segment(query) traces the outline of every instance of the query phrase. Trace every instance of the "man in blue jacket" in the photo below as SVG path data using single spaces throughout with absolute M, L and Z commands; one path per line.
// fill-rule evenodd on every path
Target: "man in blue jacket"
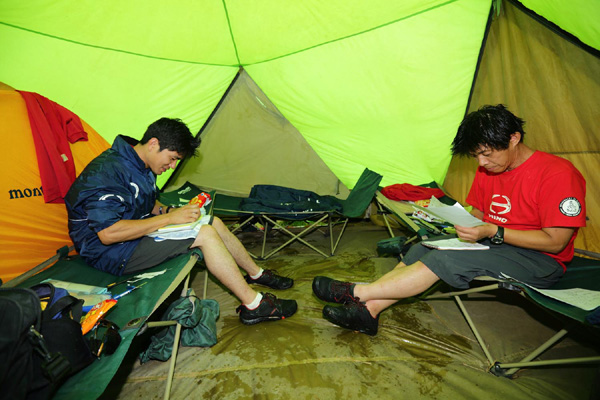
M 152 267 L 194 248 L 199 248 L 203 253 L 208 270 L 243 302 L 237 310 L 243 323 L 252 324 L 268 320 L 279 320 L 293 315 L 298 307 L 294 300 L 278 299 L 270 293 L 257 293 L 247 283 L 254 283 L 276 289 L 288 289 L 294 284 L 292 279 L 276 275 L 272 270 L 264 270 L 257 266 L 238 239 L 230 232 L 221 220 L 215 217 L 207 224 L 201 227 L 197 236 L 190 239 L 157 241 L 145 235 L 167 225 L 195 222 L 202 212 L 197 204 L 177 208 L 165 207 L 157 201 L 156 176 L 176 166 L 177 161 L 185 157 L 196 155 L 200 140 L 194 138 L 186 125 L 179 119 L 161 118 L 150 125 L 140 141 L 123 136 L 118 136 L 111 147 L 92 161 L 74 182 L 65 198 L 69 221 L 69 232 L 77 250 L 87 263 L 96 268 L 117 275 L 129 274 Z M 240 272 L 238 266 L 248 273 L 244 278 Z

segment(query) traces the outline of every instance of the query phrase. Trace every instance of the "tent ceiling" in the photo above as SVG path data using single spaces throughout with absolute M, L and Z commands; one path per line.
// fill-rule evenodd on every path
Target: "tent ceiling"
M 18 89 L 40 92 L 70 109 L 94 126 L 109 142 L 120 133 L 139 137 L 148 124 L 161 116 L 181 117 L 195 131 L 207 121 L 241 65 L 289 122 L 296 127 L 325 163 L 347 185 L 354 183 L 365 166 L 384 175 L 383 184 L 443 181 L 450 158 L 449 145 L 465 112 L 492 0 L 330 1 L 265 1 L 217 0 L 166 2 L 153 0 L 121 2 L 113 0 L 103 2 L 54 0 L 3 0 L 0 5 L 0 80 Z M 585 15 L 593 26 L 599 7 L 574 1 L 531 2 L 552 19 L 558 6 L 571 9 L 569 16 L 588 6 Z M 579 27 L 582 40 L 593 43 L 597 27 Z

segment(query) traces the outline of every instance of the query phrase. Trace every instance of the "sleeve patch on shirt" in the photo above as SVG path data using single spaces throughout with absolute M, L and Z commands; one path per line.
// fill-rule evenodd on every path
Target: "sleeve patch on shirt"
M 562 214 L 566 216 L 573 217 L 577 216 L 581 213 L 582 209 L 580 202 L 576 198 L 572 197 L 568 197 L 561 201 L 559 208 Z

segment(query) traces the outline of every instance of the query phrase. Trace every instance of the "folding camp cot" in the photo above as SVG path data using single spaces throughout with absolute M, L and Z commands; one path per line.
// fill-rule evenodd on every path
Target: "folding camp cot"
M 413 217 L 412 215 L 415 210 L 414 206 L 410 203 L 406 201 L 396 201 L 388 198 L 380 191 L 376 191 L 376 199 L 378 208 L 378 212 L 382 217 L 391 238 L 395 237 L 390 222 L 392 218 L 405 227 L 414 234 L 404 243 L 408 244 L 416 240 L 425 240 L 437 236 L 444 235 L 443 227 L 435 223 L 431 223 L 420 218 Z M 439 200 L 448 205 L 455 203 L 448 195 Z M 431 186 L 436 184 L 430 184 L 426 186 Z
M 187 295 L 191 270 L 202 258 L 202 253 L 196 249 L 186 254 L 183 254 L 154 267 L 143 271 L 142 273 L 163 272 L 159 275 L 147 280 L 143 287 L 128 294 L 119 299 L 117 304 L 107 312 L 106 318 L 120 327 L 121 342 L 113 355 L 103 356 L 67 380 L 59 389 L 52 399 L 96 399 L 101 395 L 117 371 L 127 352 L 133 339 L 142 329 L 172 325 L 176 325 L 175 335 L 165 389 L 164 398 L 169 398 L 174 372 L 181 329 L 181 325 L 175 321 L 148 321 L 152 314 L 174 291 L 178 286 L 183 285 L 181 296 Z M 69 258 L 68 253 L 74 248 L 63 247 L 55 256 L 24 274 L 6 283 L 3 287 L 29 287 L 48 279 L 70 282 L 101 287 L 106 287 L 112 283 L 120 282 L 139 273 L 119 277 L 90 267 L 77 255 Z M 181 191 L 175 191 L 161 194 L 159 198 L 163 204 L 174 205 L 185 203 L 201 191 L 194 187 Z M 205 298 L 208 281 L 208 271 L 205 269 L 203 298 Z M 111 293 L 118 294 L 126 289 L 122 286 L 115 286 Z M 209 206 L 208 213 L 213 212 Z
M 144 325 L 152 327 L 153 323 L 148 321 L 153 312 L 162 304 L 177 287 L 183 283 L 182 294 L 187 292 L 190 272 L 201 256 L 201 252 L 191 252 L 177 257 L 143 272 L 165 272 L 157 277 L 147 280 L 145 285 L 120 298 L 117 304 L 106 314 L 106 318 L 120 327 L 121 342 L 113 355 L 103 356 L 81 371 L 67 380 L 59 389 L 53 399 L 96 399 L 101 395 L 117 371 L 127 352 L 133 339 Z M 105 287 L 117 280 L 125 279 L 129 276 L 118 277 L 89 267 L 78 255 L 70 258 L 62 258 L 49 268 L 18 284 L 19 287 L 30 287 L 46 279 L 50 279 L 96 286 Z M 181 326 L 177 325 L 169 373 L 165 390 L 165 399 L 169 394 L 176 360 L 179 334 Z M 112 294 L 117 294 L 126 288 L 116 286 Z M 10 280 L 4 286 L 12 286 Z M 166 321 L 161 321 L 159 325 L 164 325 Z
M 587 357 L 532 361 L 555 344 L 571 330 L 581 324 L 590 327 L 593 335 L 600 335 L 600 260 L 596 260 L 574 257 L 573 261 L 568 266 L 567 271 L 556 284 L 547 291 L 533 288 L 525 284 L 509 279 L 498 279 L 490 277 L 479 277 L 475 280 L 485 282 L 493 281 L 494 283 L 461 291 L 454 292 L 430 294 L 433 288 L 423 295 L 422 299 L 427 300 L 449 298 L 454 298 L 457 304 L 489 362 L 489 371 L 498 376 L 512 377 L 520 368 L 564 364 L 600 363 L 600 357 Z M 500 362 L 493 357 L 476 327 L 461 298 L 462 295 L 491 291 L 491 290 L 506 289 L 519 293 L 539 306 L 553 313 L 568 317 L 566 326 L 524 358 L 516 362 Z M 584 296 L 598 307 L 592 309 L 583 309 L 573 304 L 573 294 L 580 299 Z
M 267 212 L 243 210 L 240 207 L 245 198 L 217 194 L 215 199 L 214 212 L 217 215 L 242 217 L 242 222 L 231 231 L 235 233 L 258 220 L 263 226 L 263 240 L 261 253 L 260 257 L 252 255 L 256 258 L 267 259 L 295 241 L 299 241 L 325 257 L 333 256 L 350 218 L 357 218 L 363 214 L 371 202 L 381 180 L 382 176 L 372 171 L 365 169 L 347 198 L 343 200 L 336 199 L 339 210 L 334 209 L 318 211 L 295 211 Z M 330 255 L 304 240 L 303 237 L 321 226 L 326 221 L 330 238 Z M 290 236 L 290 239 L 280 246 L 265 255 L 267 236 L 270 231 L 279 231 Z M 287 226 L 287 221 L 309 221 L 307 226 L 303 227 L 299 233 L 292 232 Z M 336 238 L 334 238 L 334 226 L 338 224 L 343 224 Z
M 600 307 L 593 310 L 584 310 L 578 307 L 550 297 L 525 284 L 507 279 L 499 279 L 491 277 L 478 277 L 474 281 L 494 283 L 461 291 L 426 295 L 435 290 L 436 285 L 420 297 L 426 300 L 435 299 L 454 298 L 487 358 L 490 364 L 490 371 L 496 375 L 509 377 L 516 373 L 520 368 L 547 365 L 578 363 L 600 363 L 600 357 L 590 357 L 558 360 L 540 361 L 532 361 L 555 344 L 569 332 L 569 328 L 580 323 L 592 326 L 594 331 L 600 332 Z M 519 293 L 543 308 L 570 318 L 572 322 L 568 327 L 563 329 L 528 355 L 518 362 L 499 362 L 495 360 L 477 329 L 460 296 L 465 295 L 490 291 L 498 289 L 508 289 Z M 388 220 L 390 214 L 414 233 L 413 237 L 407 241 L 428 239 L 430 234 L 435 235 L 442 234 L 441 230 L 435 225 L 409 217 L 415 209 L 407 202 L 390 200 L 378 191 L 376 195 L 379 209 L 383 216 L 391 237 L 395 237 Z M 600 294 L 600 261 L 575 257 L 568 267 L 567 272 L 551 289 L 567 293 L 572 289 L 588 289 L 597 298 Z M 451 199 L 447 198 L 445 202 L 450 205 Z

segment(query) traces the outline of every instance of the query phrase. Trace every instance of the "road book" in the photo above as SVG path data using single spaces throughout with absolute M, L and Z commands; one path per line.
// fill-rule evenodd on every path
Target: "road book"
M 458 238 L 451 238 L 449 239 L 438 240 L 432 241 L 425 241 L 421 242 L 422 245 L 431 248 L 441 250 L 486 250 L 490 247 L 476 242 L 475 243 L 462 240 Z

